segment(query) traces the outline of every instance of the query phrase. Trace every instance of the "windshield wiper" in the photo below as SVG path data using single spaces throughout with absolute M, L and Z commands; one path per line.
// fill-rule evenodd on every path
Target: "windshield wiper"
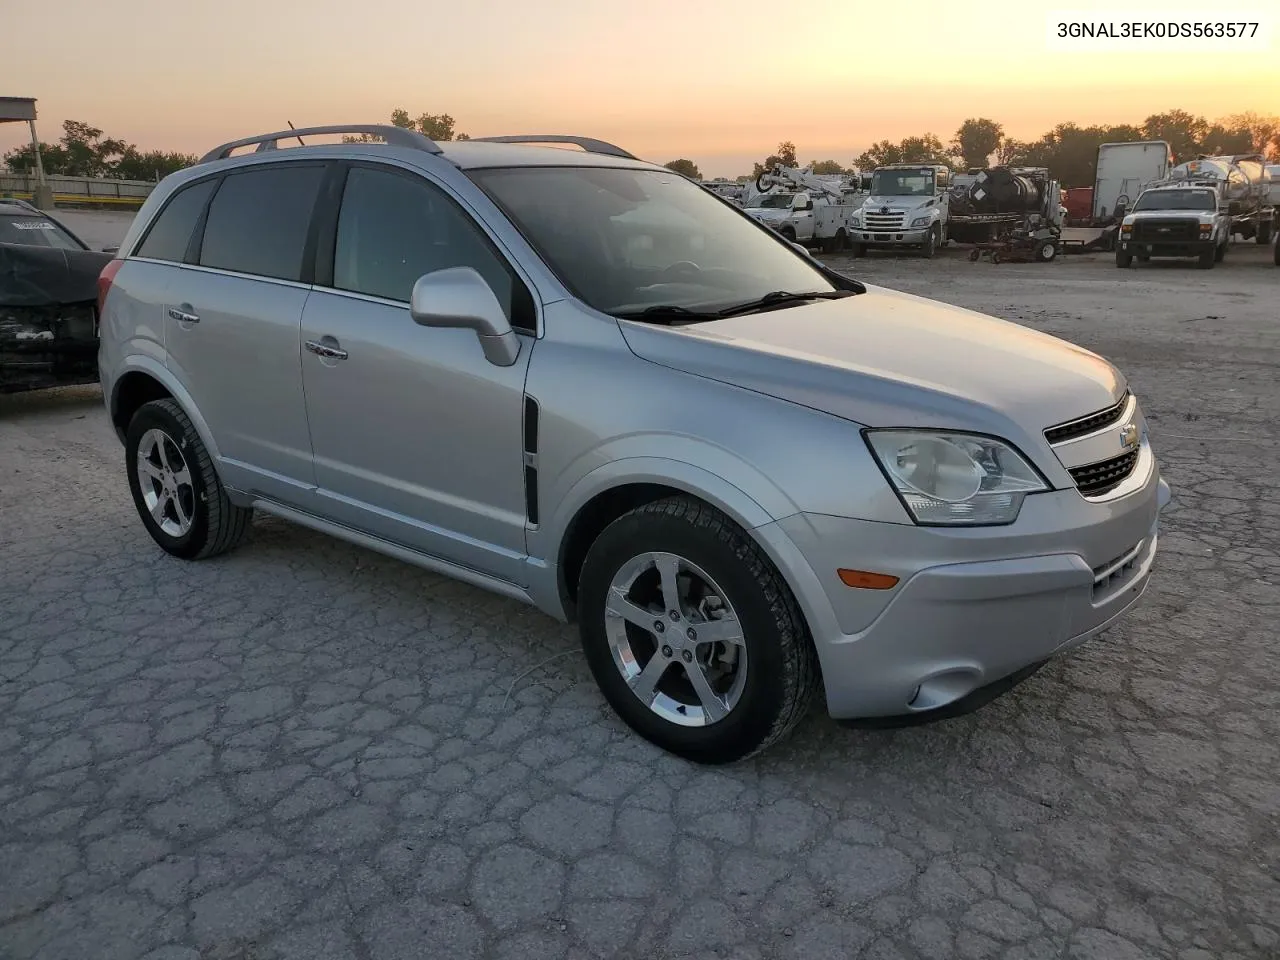
M 852 295 L 855 291 L 843 290 L 800 293 L 787 291 L 776 291 L 768 293 L 759 298 L 725 308 L 718 312 L 719 317 L 729 317 L 784 304 L 820 299 L 838 299 Z
M 657 304 L 639 310 L 619 312 L 614 315 L 622 319 L 627 319 L 645 321 L 660 321 L 665 319 L 669 322 L 691 322 L 711 320 L 719 318 L 721 314 L 716 311 L 702 311 L 694 310 L 675 304 Z

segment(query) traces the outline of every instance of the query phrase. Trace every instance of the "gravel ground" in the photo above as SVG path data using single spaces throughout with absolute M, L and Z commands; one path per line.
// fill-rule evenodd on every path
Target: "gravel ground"
M 702 770 L 660 753 L 628 733 L 603 704 L 575 650 L 574 633 L 521 606 L 271 519 L 259 519 L 245 547 L 216 561 L 189 565 L 166 557 L 148 540 L 128 498 L 121 453 L 93 388 L 0 398 L 0 957 L 66 960 L 148 957 L 152 960 L 397 960 L 401 958 L 927 958 L 1251 960 L 1280 957 L 1280 701 L 1276 623 L 1280 615 L 1280 398 L 1279 273 L 1263 250 L 1243 244 L 1210 273 L 1177 263 L 1118 272 L 1107 258 L 1072 258 L 1052 265 L 970 264 L 952 250 L 933 263 L 896 257 L 831 261 L 868 279 L 1009 318 L 1097 349 L 1120 364 L 1143 399 L 1172 491 L 1155 577 L 1144 602 L 1124 623 L 972 716 L 896 732 L 849 732 L 815 711 L 787 744 L 735 768 Z

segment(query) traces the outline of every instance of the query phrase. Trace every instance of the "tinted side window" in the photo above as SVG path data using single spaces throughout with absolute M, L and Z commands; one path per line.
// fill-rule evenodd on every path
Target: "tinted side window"
M 527 290 L 470 216 L 446 195 L 428 182 L 408 175 L 362 167 L 353 167 L 348 174 L 337 226 L 334 266 L 334 287 L 405 302 L 409 300 L 414 283 L 425 273 L 456 266 L 470 266 L 479 272 L 490 285 L 514 327 L 533 330 L 532 302 Z
M 198 219 L 216 183 L 216 179 L 208 179 L 180 189 L 171 197 L 150 227 L 136 254 L 138 256 L 180 262 L 184 260 L 188 245 Z
M 209 208 L 201 249 L 200 264 L 204 266 L 296 281 L 301 278 L 304 250 L 314 205 L 323 175 L 323 166 L 287 163 L 277 166 L 229 174 L 223 181 Z

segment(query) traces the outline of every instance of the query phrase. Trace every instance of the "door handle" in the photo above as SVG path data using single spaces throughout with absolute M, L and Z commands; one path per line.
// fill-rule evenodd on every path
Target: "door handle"
M 178 307 L 169 307 L 167 311 L 169 317 L 176 321 L 186 323 L 198 323 L 200 319 L 198 315 L 191 311 L 192 309 L 189 304 L 183 304 Z
M 338 347 L 319 341 L 308 340 L 303 343 L 307 350 L 323 358 L 343 360 L 348 358 L 348 352 Z

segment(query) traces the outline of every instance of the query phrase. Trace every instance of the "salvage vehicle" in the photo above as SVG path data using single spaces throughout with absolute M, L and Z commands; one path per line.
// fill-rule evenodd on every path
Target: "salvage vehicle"
M 689 179 L 594 138 L 511 136 L 436 143 L 409 129 L 361 125 L 277 131 L 227 143 L 156 185 L 103 278 L 100 367 L 109 417 L 124 447 L 127 482 L 142 524 L 163 551 L 192 561 L 227 552 L 244 538 L 254 511 L 280 517 L 515 599 L 577 626 L 584 656 L 608 704 L 643 738 L 699 763 L 727 763 L 751 755 L 791 732 L 820 686 L 832 717 L 866 723 L 915 723 L 970 711 L 1117 622 L 1146 591 L 1156 554 L 1159 510 L 1168 499 L 1138 400 L 1121 372 L 1098 355 L 1030 328 L 844 277 Z M 377 142 L 318 144 L 312 137 L 367 134 Z
M 103 266 L 111 260 L 111 253 L 93 251 L 59 221 L 22 200 L 0 199 L 0 392 L 5 393 L 98 382 L 97 355 L 98 351 L 96 283 Z
M 1160 184 L 1144 190 L 1130 212 L 1121 221 L 1115 255 L 1116 267 L 1127 268 L 1135 258 L 1144 262 L 1153 257 L 1195 257 L 1199 268 L 1208 269 L 1224 259 L 1231 241 L 1231 217 L 1214 182 L 1193 182 Z
M 939 247 L 948 242 L 950 168 L 943 164 L 891 164 L 876 168 L 872 173 L 870 192 L 859 210 L 852 215 L 850 237 L 854 257 L 861 257 L 870 248 L 917 248 L 921 256 L 932 259 Z
M 825 252 L 835 252 L 844 248 L 847 244 L 852 215 L 861 204 L 861 198 L 840 178 L 825 178 L 812 174 L 811 170 L 778 165 L 757 177 L 755 184 L 759 193 L 744 204 L 748 215 L 774 230 L 791 242 L 806 246 L 818 246 Z

